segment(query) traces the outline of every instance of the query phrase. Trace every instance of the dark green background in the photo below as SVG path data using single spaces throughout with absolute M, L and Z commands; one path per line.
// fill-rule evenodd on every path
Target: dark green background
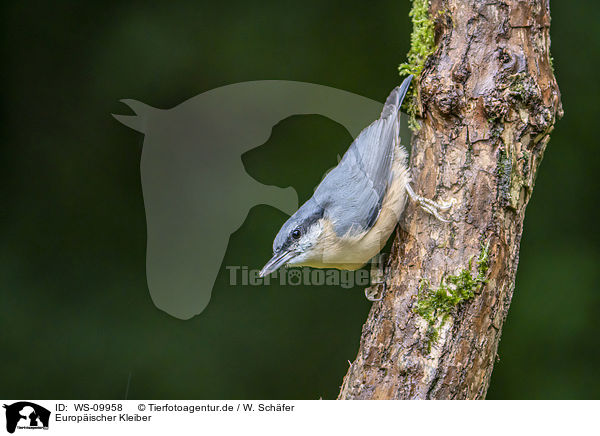
M 125 398 L 129 378 L 128 398 L 334 398 L 349 363 L 356 355 L 361 328 L 370 306 L 359 288 L 230 287 L 225 264 L 260 268 L 270 254 L 272 238 L 286 217 L 268 206 L 254 207 L 244 225 L 233 235 L 208 310 L 188 322 L 175 319 L 155 308 L 150 299 L 145 279 L 145 220 L 139 172 L 142 136 L 116 122 L 109 114 L 129 112 L 117 100 L 130 97 L 166 109 L 202 92 L 234 82 L 263 79 L 290 79 L 332 86 L 382 101 L 399 81 L 397 67 L 407 53 L 410 30 L 407 1 L 370 2 L 346 0 L 342 2 L 216 2 L 201 6 L 198 2 L 2 2 L 2 84 L 0 242 L 0 398 Z M 552 3 L 552 53 L 566 113 L 553 133 L 527 213 L 515 293 L 500 347 L 488 398 L 598 398 L 600 393 L 599 277 L 598 186 L 597 100 L 599 96 L 599 8 L 594 2 L 577 1 Z M 352 140 L 342 127 L 320 116 L 292 117 L 278 125 L 267 143 L 242 157 L 249 173 L 264 183 L 296 187 L 302 202 Z

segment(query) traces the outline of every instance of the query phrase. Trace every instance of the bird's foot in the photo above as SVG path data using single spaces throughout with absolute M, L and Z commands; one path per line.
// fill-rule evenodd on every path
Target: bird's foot
M 387 275 L 385 269 L 385 267 L 387 256 L 384 252 L 374 257 L 371 261 L 371 275 L 370 273 L 371 286 L 365 289 L 365 296 L 368 300 L 373 302 L 382 300 L 387 286 Z
M 430 199 L 421 196 L 415 193 L 410 185 L 411 184 L 407 184 L 406 189 L 409 196 L 412 200 L 418 203 L 421 208 L 435 217 L 439 220 L 446 223 L 450 221 L 440 215 L 440 211 L 445 211 L 450 209 L 454 205 L 456 201 L 452 199 L 448 202 L 442 202 L 438 203 Z

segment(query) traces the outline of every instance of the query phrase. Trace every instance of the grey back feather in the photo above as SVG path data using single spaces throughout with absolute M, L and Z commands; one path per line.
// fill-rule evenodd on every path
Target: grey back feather
M 398 87 L 393 90 L 387 99 L 379 119 L 375 121 L 361 132 L 351 145 L 337 166 L 329 172 L 317 188 L 313 197 L 317 204 L 325 210 L 325 217 L 330 219 L 338 236 L 361 233 L 371 228 L 377 220 L 383 200 L 391 180 L 394 149 L 399 139 L 399 110 L 412 78 L 411 75 Z

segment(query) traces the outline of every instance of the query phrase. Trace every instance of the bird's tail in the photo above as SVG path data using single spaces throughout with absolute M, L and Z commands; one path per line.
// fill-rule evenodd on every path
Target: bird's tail
M 386 118 L 390 116 L 396 115 L 400 109 L 404 98 L 409 88 L 413 75 L 409 75 L 402 83 L 401 85 L 397 87 L 392 91 L 388 97 L 384 106 L 381 114 L 381 118 Z

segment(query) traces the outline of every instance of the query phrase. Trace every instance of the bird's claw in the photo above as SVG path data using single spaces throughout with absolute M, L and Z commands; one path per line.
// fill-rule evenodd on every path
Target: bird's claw
M 386 254 L 380 254 L 372 259 L 371 264 L 371 286 L 365 289 L 365 296 L 368 300 L 373 302 L 382 300 L 386 289 L 386 281 L 385 262 Z
M 438 203 L 430 199 L 421 196 L 415 193 L 412 188 L 408 183 L 406 189 L 409 196 L 412 200 L 418 203 L 421 208 L 439 220 L 445 223 L 451 222 L 450 221 L 441 216 L 439 212 L 448 210 L 456 203 L 456 199 L 452 199 L 448 202 L 444 202 Z
M 380 287 L 378 286 L 371 286 L 365 289 L 365 295 L 366 299 L 373 302 L 380 301 L 383 299 L 383 289 L 381 289 L 381 294 L 380 291 Z M 375 297 L 379 294 L 380 293 L 379 299 Z

